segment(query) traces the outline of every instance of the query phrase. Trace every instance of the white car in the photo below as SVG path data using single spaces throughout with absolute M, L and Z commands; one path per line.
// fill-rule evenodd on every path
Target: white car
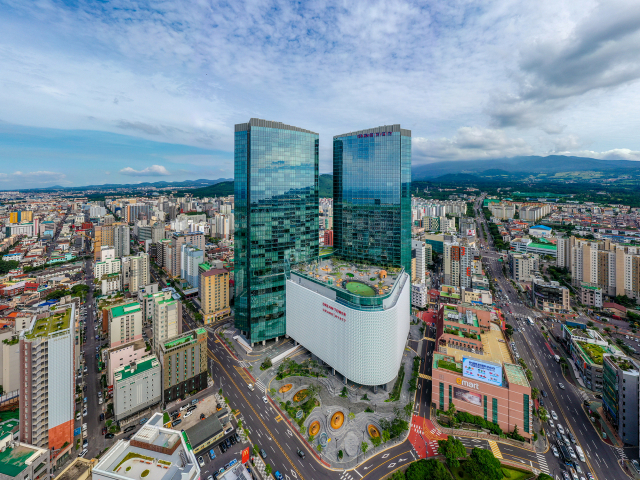
M 551 448 L 552 451 L 554 456 L 557 458 L 559 458 L 559 452 L 555 445 L 552 445 Z
M 557 426 L 557 428 L 561 435 L 564 435 L 565 433 L 565 431 L 562 425 L 558 423 Z
M 192 411 L 188 411 L 183 417 L 184 419 L 185 417 L 185 419 L 191 415 L 192 415 L 193 412 Z
M 268 400 L 266 396 L 263 396 L 262 399 L 265 404 L 268 403 Z
M 551 413 L 552 418 L 557 421 L 558 419 L 558 417 L 555 411 L 552 410 Z
M 78 456 L 80 457 L 84 457 L 87 454 L 88 450 L 85 447 L 85 450 L 84 448 Z
M 552 419 L 549 419 L 548 424 L 549 422 L 549 425 L 553 428 L 555 428 L 555 425 Z
M 86 407 L 83 411 L 83 417 L 86 416 L 87 416 L 87 411 Z
M 564 390 L 565 388 L 563 384 L 564 383 L 558 383 L 559 388 Z

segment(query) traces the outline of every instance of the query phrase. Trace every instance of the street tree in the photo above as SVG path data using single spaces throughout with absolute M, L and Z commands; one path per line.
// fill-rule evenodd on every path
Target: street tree
M 450 435 L 447 440 L 438 440 L 438 453 L 439 453 L 445 456 L 448 467 L 458 468 L 460 465 L 459 459 L 466 457 L 466 449 L 460 440 Z

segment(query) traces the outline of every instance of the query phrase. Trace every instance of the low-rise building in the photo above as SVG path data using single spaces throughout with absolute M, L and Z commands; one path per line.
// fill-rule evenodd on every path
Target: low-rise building
M 603 304 L 603 294 L 602 289 L 596 286 L 585 283 L 582 283 L 580 289 L 580 300 L 584 305 L 591 306 L 597 308 L 602 308 Z
M 130 440 L 120 439 L 108 450 L 101 457 L 92 472 L 93 480 L 122 480 L 143 478 L 147 480 L 196 480 L 200 478 L 200 470 L 194 453 L 185 433 L 163 427 L 163 413 L 155 413 Z
M 0 480 L 18 480 L 41 479 L 48 479 L 50 474 L 50 461 L 49 457 L 50 453 L 48 449 L 38 447 L 25 443 L 15 441 L 11 433 L 6 433 L 0 439 Z
M 115 273 L 107 274 L 103 275 L 100 280 L 101 286 L 101 294 L 106 296 L 119 291 L 122 290 L 122 274 L 118 272 L 119 273 Z
M 160 363 L 155 355 L 148 355 L 137 361 L 133 361 L 126 365 L 114 370 L 113 396 L 115 421 L 119 421 L 160 402 L 162 398 L 162 369 Z
M 204 452 L 217 442 L 224 437 L 224 430 L 229 421 L 229 413 L 226 408 L 220 411 L 212 413 L 210 416 L 203 419 L 185 431 L 193 448 L 194 453 L 198 454 Z
M 429 296 L 428 294 L 429 290 L 429 286 L 424 283 L 413 283 L 411 286 L 411 293 L 412 291 L 411 302 L 412 306 L 419 308 L 426 308 L 429 304 Z
M 530 291 L 532 303 L 539 309 L 551 313 L 567 313 L 570 309 L 570 293 L 567 287 L 561 286 L 558 282 L 554 281 L 547 282 L 539 276 L 531 276 L 531 289 Z

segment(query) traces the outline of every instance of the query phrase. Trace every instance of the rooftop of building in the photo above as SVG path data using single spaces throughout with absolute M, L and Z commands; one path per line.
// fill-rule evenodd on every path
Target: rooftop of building
M 180 432 L 162 427 L 162 413 L 157 413 L 129 440 L 120 440 L 104 454 L 99 462 L 94 468 L 94 472 L 103 471 L 111 474 L 115 473 L 122 477 L 131 479 L 164 480 L 179 478 L 192 478 L 194 473 L 186 474 L 193 469 L 197 469 L 194 458 L 186 442 L 182 443 L 183 438 Z M 185 473 L 187 477 L 182 477 L 180 473 Z
M 344 289 L 353 295 L 364 297 L 384 296 L 391 292 L 402 271 L 401 267 L 385 267 L 353 262 L 334 256 L 319 258 L 314 261 L 293 265 L 290 271 L 334 289 Z
M 229 274 L 229 270 L 222 268 L 213 268 L 209 263 L 205 262 L 198 265 L 205 271 L 202 274 L 202 276 L 206 277 L 218 275 L 223 274 Z
M 582 353 L 582 357 L 588 362 L 592 365 L 603 365 L 603 358 L 604 354 L 610 353 L 608 348 L 599 345 L 580 341 L 576 341 L 575 344 Z
M 492 322 L 490 325 L 490 329 L 479 336 L 483 346 L 483 353 L 477 352 L 473 352 L 447 345 L 447 354 L 455 358 L 456 362 L 461 362 L 463 357 L 475 358 L 479 360 L 489 361 L 502 364 L 509 363 L 514 363 L 502 332 L 499 326 Z
M 534 225 L 536 226 L 532 226 L 531 229 L 542 229 L 547 231 L 551 231 L 552 229 L 552 228 L 545 225 Z
M 618 366 L 622 370 L 629 373 L 634 372 L 638 375 L 638 369 L 636 365 L 633 360 L 628 357 L 624 356 L 620 356 L 606 355 L 605 357 L 610 361 Z
M 109 352 L 116 352 L 123 349 L 133 347 L 134 350 L 146 349 L 146 342 L 142 339 L 138 339 L 109 349 Z
M 0 424 L 0 438 L 3 438 L 6 434 L 11 433 L 18 427 L 19 427 L 19 420 L 15 419 L 10 419 Z
M 202 328 L 197 328 L 199 329 L 192 330 L 173 337 L 164 342 L 162 346 L 165 351 L 179 346 L 183 346 L 186 344 L 196 342 L 198 335 L 206 334 L 206 329 Z
M 581 286 L 581 288 L 595 291 L 601 290 L 600 287 L 598 287 L 593 285 L 582 283 Z
M 0 452 L 0 474 L 6 475 L 12 477 L 16 477 L 27 468 L 32 461 L 32 457 L 38 457 L 43 451 L 35 447 L 20 443 L 13 447 L 8 447 Z M 5 441 L 4 437 L 1 441 Z
M 134 363 L 123 366 L 114 371 L 114 379 L 116 382 L 125 380 L 132 377 L 143 373 L 159 366 L 159 361 L 155 355 L 149 355 L 142 358 Z
M 70 327 L 71 308 L 67 308 L 63 312 L 57 313 L 45 318 L 37 319 L 33 325 L 32 329 L 26 333 L 25 338 L 30 339 L 43 338 L 48 336 L 51 334 L 63 331 Z
M 534 248 L 540 248 L 548 250 L 557 250 L 557 246 L 553 244 L 549 244 L 536 242 L 534 243 L 530 243 L 527 247 Z
M 222 424 L 216 413 L 214 413 L 209 416 L 202 420 L 201 420 L 185 431 L 192 446 L 196 448 L 201 444 L 213 436 L 215 436 L 221 432 L 223 428 Z M 226 411 L 224 415 L 227 415 Z
M 125 315 L 129 315 L 141 311 L 141 305 L 137 302 L 131 302 L 131 303 L 119 305 L 112 308 L 111 310 L 111 314 L 113 318 L 118 317 Z
M 252 478 L 251 474 L 244 465 L 238 462 L 235 466 L 227 470 L 221 474 L 218 478 L 220 480 L 251 480 Z
M 72 463 L 61 472 L 57 475 L 56 480 L 75 480 L 81 477 L 91 470 L 96 461 L 97 460 L 91 460 L 80 457 L 77 457 Z

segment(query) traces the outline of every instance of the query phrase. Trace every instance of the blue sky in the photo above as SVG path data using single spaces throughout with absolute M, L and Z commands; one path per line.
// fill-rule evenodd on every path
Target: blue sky
M 254 117 L 280 121 L 320 133 L 321 172 L 330 172 L 332 135 L 396 122 L 413 131 L 413 164 L 536 154 L 565 154 L 607 159 L 640 159 L 640 85 L 640 3 L 635 0 L 582 0 L 522 2 L 515 0 L 472 1 L 329 1 L 297 2 L 270 0 L 223 2 L 207 1 L 104 1 L 0 0 L 0 189 L 10 188 L 232 177 L 233 125 Z

